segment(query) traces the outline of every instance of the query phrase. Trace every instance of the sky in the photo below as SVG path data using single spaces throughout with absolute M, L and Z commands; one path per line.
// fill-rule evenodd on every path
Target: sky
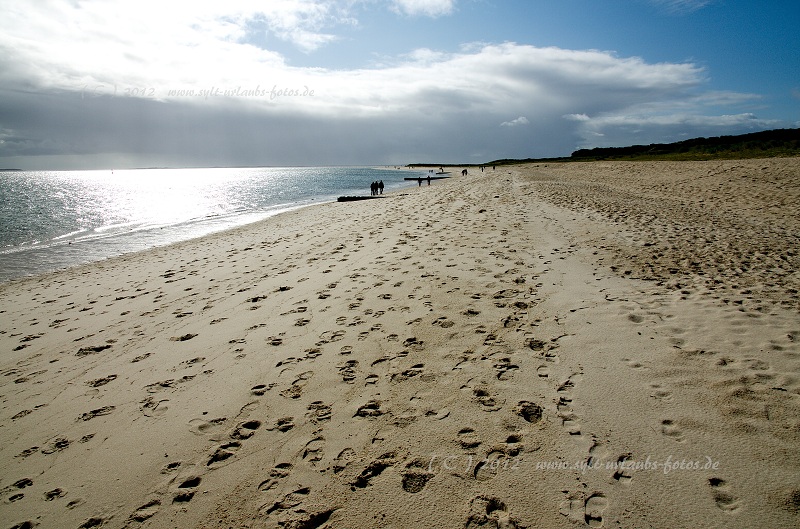
M 498 159 L 567 156 L 581 148 L 657 143 L 800 126 L 800 3 L 796 0 L 197 0 L 0 0 L 0 167 L 33 170 L 229 166 L 401 165 L 418 162 L 479 164 Z

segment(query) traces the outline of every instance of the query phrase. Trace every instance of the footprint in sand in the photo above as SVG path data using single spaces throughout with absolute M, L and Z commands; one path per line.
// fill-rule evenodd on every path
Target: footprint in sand
M 179 461 L 175 461 L 167 464 L 161 469 L 161 474 L 168 474 L 174 472 L 180 468 L 183 462 Z
M 512 363 L 510 357 L 504 357 L 495 361 L 493 365 L 494 369 L 495 369 L 498 380 L 511 380 L 514 371 L 519 370 L 519 366 Z
M 51 490 L 44 493 L 44 497 L 45 501 L 52 501 L 65 496 L 67 492 L 60 488 L 55 489 Z
M 434 475 L 427 471 L 428 464 L 427 460 L 415 459 L 406 465 L 405 469 L 402 473 L 402 487 L 406 492 L 413 493 L 417 493 L 423 490 L 427 483 Z
M 306 461 L 310 462 L 312 465 L 322 460 L 324 453 L 324 449 L 325 441 L 323 437 L 316 437 L 306 444 L 301 452 L 301 458 Z
M 153 499 L 144 504 L 137 509 L 130 515 L 129 520 L 142 523 L 156 514 L 159 510 L 162 502 L 158 499 Z
M 621 483 L 629 484 L 633 478 L 631 471 L 626 468 L 626 462 L 632 459 L 632 454 L 627 453 L 619 456 L 616 463 L 617 468 L 612 476 L 612 478 Z
M 275 383 L 268 384 L 270 385 L 260 384 L 256 385 L 251 388 L 251 394 L 258 396 L 262 396 L 276 385 Z
M 58 437 L 49 443 L 47 447 L 42 449 L 41 452 L 46 455 L 47 455 L 59 452 L 69 447 L 70 443 L 68 439 L 62 437 Z
M 644 317 L 640 315 L 636 314 L 629 314 L 628 316 L 628 320 L 634 323 L 641 323 L 644 321 Z
M 265 510 L 264 514 L 269 515 L 275 512 L 279 513 L 296 507 L 304 501 L 311 492 L 309 488 L 303 487 L 304 488 L 297 489 L 285 495 L 271 506 Z
M 523 439 L 522 433 L 517 432 L 508 435 L 502 448 L 503 453 L 509 456 L 514 457 L 518 456 L 521 453 L 524 446 L 522 443 Z
M 283 462 L 285 463 L 279 463 L 269 472 L 269 478 L 261 482 L 258 487 L 258 490 L 264 492 L 272 489 L 278 485 L 280 481 L 288 476 L 293 468 L 291 463 Z
M 644 364 L 638 361 L 632 360 L 627 358 L 623 358 L 622 361 L 626 363 L 627 366 L 634 369 L 638 369 L 645 368 Z
M 187 341 L 192 339 L 197 336 L 197 334 L 189 333 L 183 335 L 170 338 L 170 341 Z
M 712 495 L 717 507 L 726 512 L 732 512 L 740 508 L 741 504 L 740 500 L 731 492 L 729 484 L 724 480 L 720 478 L 709 478 L 708 483 L 712 490 Z
M 402 382 L 422 374 L 424 371 L 424 364 L 415 364 L 408 369 L 402 371 L 398 373 L 390 373 L 390 381 L 394 383 Z
M 567 499 L 562 502 L 560 510 L 561 514 L 565 516 L 571 521 L 577 523 L 584 523 L 592 527 L 599 528 L 603 526 L 603 513 L 608 506 L 608 501 L 605 495 L 601 492 L 597 492 L 585 497 L 582 492 L 572 494 L 568 495 Z
M 679 442 L 683 440 L 684 436 L 682 431 L 677 425 L 674 421 L 667 419 L 661 421 L 661 430 L 662 434 L 675 440 Z
M 511 515 L 505 503 L 495 497 L 481 495 L 474 498 L 470 501 L 468 517 L 463 529 L 475 529 L 487 527 L 493 527 L 505 529 L 514 529 L 522 527 L 517 519 Z
M 336 457 L 333 461 L 332 469 L 334 474 L 338 474 L 345 470 L 348 465 L 356 458 L 356 453 L 353 449 L 348 447 L 342 450 Z
M 315 359 L 320 356 L 322 355 L 322 350 L 318 348 L 314 347 L 316 348 L 311 348 L 304 350 L 305 354 L 304 359 L 311 360 Z
M 96 527 L 100 527 L 106 523 L 107 519 L 99 517 L 91 517 L 78 527 L 78 529 L 88 529 Z
M 270 431 L 277 430 L 284 433 L 288 431 L 295 427 L 294 421 L 294 417 L 290 416 L 287 416 L 276 419 L 272 427 L 265 428 Z
M 255 420 L 251 420 L 240 423 L 231 433 L 230 436 L 232 439 L 243 440 L 248 439 L 254 435 L 256 431 L 260 428 L 262 424 L 261 421 Z
M 298 399 L 302 395 L 303 389 L 308 383 L 308 380 L 314 375 L 313 371 L 309 371 L 299 374 L 296 379 L 292 383 L 290 387 L 280 393 L 281 396 L 292 399 Z
M 528 422 L 534 424 L 538 422 L 542 419 L 543 412 L 543 408 L 537 404 L 529 401 L 519 401 L 517 405 L 513 408 L 514 413 L 518 415 Z
M 518 434 L 512 434 L 506 440 L 506 442 L 494 445 L 478 463 L 474 467 L 472 473 L 473 477 L 478 481 L 487 481 L 495 478 L 501 473 L 518 469 L 521 463 L 521 459 L 518 456 L 522 448 L 521 440 L 522 436 Z
M 86 412 L 80 415 L 77 420 L 82 421 L 88 421 L 96 417 L 110 414 L 115 410 L 115 406 L 106 406 Z
M 308 487 L 304 487 L 295 490 L 285 495 L 274 503 L 269 507 L 261 510 L 261 515 L 265 517 L 275 517 L 279 527 L 291 527 L 313 529 L 319 528 L 326 524 L 332 515 L 337 509 L 333 508 L 324 508 L 320 510 L 309 511 L 308 509 L 302 507 L 303 502 L 307 499 L 311 491 Z
M 475 448 L 481 444 L 481 440 L 478 438 L 477 434 L 474 429 L 469 427 L 465 427 L 459 431 L 457 436 L 457 440 L 459 444 L 462 448 L 469 449 Z
M 349 384 L 355 383 L 356 375 L 356 369 L 359 363 L 357 360 L 348 360 L 343 364 L 336 366 L 343 381 Z
M 322 401 L 315 401 L 308 405 L 307 409 L 308 411 L 306 415 L 312 422 L 317 423 L 330 421 L 332 410 L 331 406 L 326 404 Z
M 154 353 L 150 352 L 148 352 L 141 355 L 137 356 L 131 360 L 131 363 L 136 363 L 144 360 L 151 356 Z
M 672 399 L 672 392 L 660 384 L 654 383 L 649 385 L 652 391 L 651 396 L 652 396 L 660 400 L 668 401 Z
M 221 445 L 216 449 L 207 462 L 207 466 L 210 466 L 216 463 L 227 460 L 231 457 L 241 448 L 241 444 L 237 441 L 230 441 L 232 442 L 225 443 Z
M 194 490 L 201 482 L 202 478 L 198 476 L 192 476 L 182 481 L 180 485 L 178 485 L 178 489 L 173 499 L 173 503 L 185 503 L 190 501 L 194 496 L 196 491 Z
M 363 405 L 358 408 L 354 416 L 370 418 L 379 416 L 384 414 L 385 410 L 381 409 L 382 402 L 376 399 L 372 399 Z
M 462 390 L 467 390 L 471 392 L 473 400 L 480 405 L 484 411 L 490 412 L 499 410 L 505 402 L 503 399 L 498 398 L 497 394 L 492 392 L 489 385 L 484 382 L 480 382 L 475 384 L 470 380 L 467 384 L 461 387 Z
M 420 340 L 415 337 L 410 337 L 403 341 L 403 346 L 413 351 L 420 352 L 424 349 L 424 341 Z
M 563 392 L 559 396 L 557 403 L 558 416 L 562 422 L 562 426 L 567 430 L 570 435 L 578 436 L 581 435 L 581 427 L 577 415 L 573 412 L 572 405 L 572 397 L 567 393 Z
M 355 491 L 355 488 L 364 488 L 370 485 L 372 480 L 378 476 L 386 469 L 396 464 L 398 460 L 396 452 L 387 452 L 371 462 L 355 479 L 351 484 L 351 489 Z
M 325 344 L 334 342 L 339 341 L 343 339 L 347 331 L 341 330 L 336 331 L 328 331 L 321 333 L 319 341 L 315 345 L 319 347 Z
M 225 417 L 208 420 L 197 418 L 189 420 L 190 431 L 197 435 L 206 435 L 215 433 L 223 428 L 226 419 Z
M 442 316 L 433 321 L 432 325 L 438 326 L 444 328 L 449 328 L 454 326 L 455 324 L 454 322 L 450 320 L 446 317 Z
M 111 382 L 117 378 L 117 374 L 113 374 L 108 376 L 91 380 L 84 383 L 87 385 L 93 387 L 99 387 L 107 384 Z

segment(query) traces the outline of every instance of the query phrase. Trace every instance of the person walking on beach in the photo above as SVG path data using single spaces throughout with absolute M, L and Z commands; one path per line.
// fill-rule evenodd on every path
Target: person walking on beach
M 420 177 L 418 177 L 418 187 L 421 187 L 422 178 Z M 430 178 L 429 176 L 428 178 Z
M 379 194 L 383 195 L 384 185 L 384 184 L 382 180 L 378 182 L 378 186 Z
M 430 175 L 428 175 L 427 179 L 427 183 L 429 187 L 430 185 L 431 179 Z

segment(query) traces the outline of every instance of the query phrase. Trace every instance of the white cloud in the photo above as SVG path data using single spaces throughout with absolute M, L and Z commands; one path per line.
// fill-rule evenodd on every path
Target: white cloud
M 525 125 L 529 124 L 529 120 L 523 116 L 521 116 L 513 120 L 502 122 L 499 126 L 515 127 L 516 126 Z
M 675 14 L 688 14 L 699 10 L 713 3 L 716 0 L 650 0 L 653 4 L 664 9 L 668 12 Z
M 395 11 L 406 15 L 415 16 L 419 15 L 431 17 L 437 17 L 451 14 L 455 6 L 455 0 L 392 0 L 393 8 Z
M 589 116 L 585 114 L 565 114 L 563 117 L 568 120 L 575 121 L 583 122 L 588 121 L 590 120 Z
M 692 63 L 649 63 L 640 57 L 621 57 L 606 51 L 538 47 L 510 42 L 501 44 L 469 43 L 453 52 L 422 48 L 383 61 L 382 65 L 351 69 L 301 68 L 288 65 L 281 54 L 252 44 L 255 33 L 268 32 L 308 52 L 335 39 L 336 25 L 353 23 L 350 10 L 355 0 L 278 0 L 270 2 L 200 0 L 190 4 L 111 0 L 87 0 L 78 4 L 60 0 L 9 3 L 0 19 L 0 113 L 4 118 L 0 156 L 45 154 L 64 155 L 130 154 L 135 149 L 146 159 L 201 160 L 214 165 L 241 164 L 403 162 L 402 155 L 456 158 L 478 152 L 498 153 L 496 158 L 563 155 L 578 147 L 636 143 L 645 137 L 716 130 L 724 133 L 770 124 L 750 114 L 757 95 L 722 91 L 704 91 L 706 71 Z M 454 9 L 454 2 L 395 3 L 406 14 L 444 15 Z M 219 90 L 219 95 L 199 96 L 169 95 L 172 90 Z M 516 128 L 514 134 L 500 134 L 486 123 Z M 336 159 L 342 152 L 352 152 L 353 159 Z M 224 92 L 261 90 L 261 95 Z

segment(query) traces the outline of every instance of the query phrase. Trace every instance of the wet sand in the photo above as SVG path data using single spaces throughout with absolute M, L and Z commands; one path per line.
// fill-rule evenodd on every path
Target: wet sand
M 798 292 L 800 158 L 743 161 L 533 164 L 478 171 L 372 200 L 310 207 L 229 232 L 0 286 L 0 391 L 2 406 L 0 437 L 0 523 L 7 527 L 211 528 L 456 527 L 796 527 L 800 518 L 800 326 Z

